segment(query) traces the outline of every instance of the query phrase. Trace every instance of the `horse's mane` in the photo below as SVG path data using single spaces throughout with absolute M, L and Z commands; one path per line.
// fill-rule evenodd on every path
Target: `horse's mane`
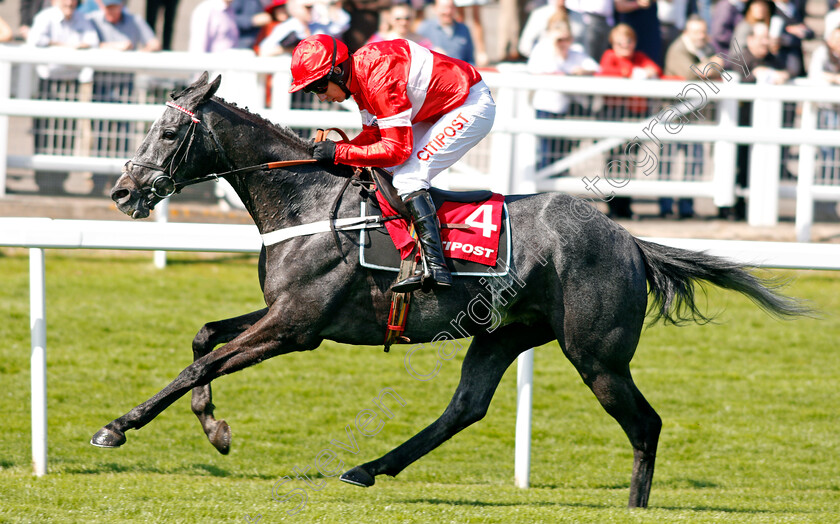
M 288 126 L 279 125 L 256 113 L 251 112 L 247 107 L 240 107 L 235 103 L 227 101 L 221 97 L 213 96 L 212 100 L 233 111 L 248 120 L 262 126 L 267 127 L 281 135 L 281 139 L 293 146 L 304 148 L 311 148 L 311 145 Z

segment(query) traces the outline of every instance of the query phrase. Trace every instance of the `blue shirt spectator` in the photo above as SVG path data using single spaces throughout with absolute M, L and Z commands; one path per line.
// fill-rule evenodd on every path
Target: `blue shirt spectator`
M 159 51 L 161 46 L 150 26 L 145 20 L 129 12 L 125 8 L 122 0 L 103 0 L 104 10 L 99 10 L 88 15 L 88 18 L 94 26 L 100 39 L 100 47 L 105 49 L 126 50 Z
M 432 44 L 435 50 L 453 58 L 459 59 L 471 64 L 475 64 L 474 48 L 472 38 L 468 27 L 464 24 L 457 22 L 454 17 L 455 13 L 455 7 L 452 0 L 436 0 L 435 7 L 436 19 L 428 19 L 423 21 L 416 32 L 428 39 Z

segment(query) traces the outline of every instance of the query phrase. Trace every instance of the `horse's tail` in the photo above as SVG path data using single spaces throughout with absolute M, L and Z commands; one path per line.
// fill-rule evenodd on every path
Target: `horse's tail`
M 744 294 L 766 312 L 778 318 L 786 319 L 811 313 L 811 309 L 798 299 L 782 295 L 778 290 L 786 284 L 782 280 L 760 278 L 747 271 L 748 267 L 729 260 L 704 253 L 670 247 L 634 238 L 642 254 L 652 298 L 649 311 L 653 315 L 651 323 L 663 318 L 666 323 L 681 324 L 689 322 L 706 323 L 712 319 L 699 310 L 696 300 L 694 282 L 703 281 Z

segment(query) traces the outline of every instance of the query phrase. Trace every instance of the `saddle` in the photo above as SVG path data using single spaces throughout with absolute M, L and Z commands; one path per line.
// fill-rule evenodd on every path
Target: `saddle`
M 392 175 L 383 169 L 379 168 L 369 168 L 367 171 L 373 183 L 386 202 L 406 220 L 410 220 L 410 216 L 402 200 L 395 189 L 392 184 Z M 444 202 L 473 203 L 485 201 L 493 196 L 493 192 L 488 190 L 462 191 L 450 191 L 431 187 L 429 191 L 435 204 L 436 208 L 440 208 Z
M 392 183 L 392 174 L 378 167 L 364 169 L 356 167 L 352 176 L 347 179 L 338 196 L 330 213 L 330 221 L 339 251 L 341 250 L 337 232 L 332 225 L 336 218 L 342 195 L 351 183 L 363 186 L 367 192 L 373 207 L 382 207 L 376 197 L 377 192 L 381 198 L 398 216 L 386 216 L 383 208 L 381 212 L 386 221 L 401 217 L 409 226 L 409 233 L 415 239 L 410 214 Z M 420 250 L 414 241 L 411 248 L 412 254 L 399 261 L 398 252 L 388 234 L 381 230 L 373 230 L 368 236 L 363 229 L 360 245 L 360 259 L 365 267 L 390 270 L 396 264 L 392 261 L 384 262 L 378 259 L 372 264 L 365 264 L 365 249 L 377 243 L 381 258 L 397 258 L 398 272 L 395 281 L 399 281 L 415 273 L 418 258 L 413 254 Z M 404 334 L 411 294 L 394 292 L 392 296 L 384 343 L 384 351 L 388 352 L 393 343 L 411 343 Z M 487 201 L 494 196 L 493 192 L 486 190 L 460 192 L 443 190 L 432 187 L 429 191 L 436 208 L 440 210 L 446 203 L 478 203 Z M 453 275 L 489 276 L 485 268 L 475 269 L 479 264 L 450 259 L 450 263 L 454 268 Z M 320 141 L 331 131 L 336 131 L 343 139 L 348 140 L 347 135 L 340 129 L 332 128 L 325 131 L 318 130 L 315 141 Z M 506 227 L 501 229 L 499 241 L 499 251 L 502 247 L 502 238 L 504 238 L 504 246 L 509 257 Z M 469 228 L 468 224 L 442 224 L 442 228 Z M 364 203 L 360 212 L 365 215 Z M 506 274 L 506 270 L 501 273 L 494 273 L 500 276 Z

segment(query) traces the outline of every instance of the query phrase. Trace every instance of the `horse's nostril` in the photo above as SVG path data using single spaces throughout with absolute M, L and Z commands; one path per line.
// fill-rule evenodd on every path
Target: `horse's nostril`
M 116 189 L 111 192 L 111 196 L 112 200 L 118 203 L 127 199 L 130 195 L 130 191 L 126 189 Z

